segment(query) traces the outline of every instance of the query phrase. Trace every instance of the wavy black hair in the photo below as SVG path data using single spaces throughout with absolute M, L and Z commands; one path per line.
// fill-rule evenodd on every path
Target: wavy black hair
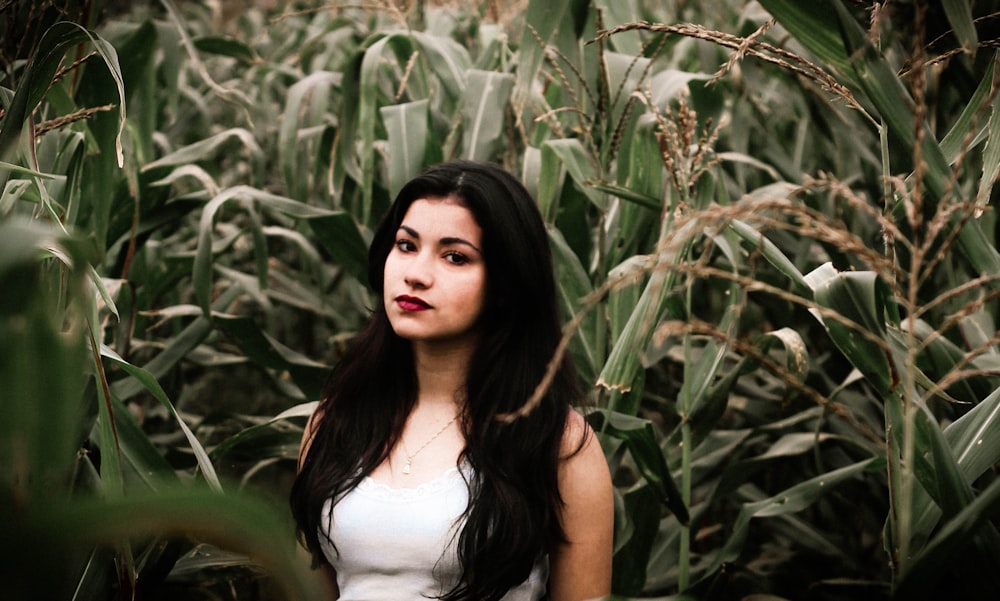
M 408 207 L 418 199 L 451 197 L 470 210 L 480 228 L 490 303 L 480 320 L 481 341 L 470 362 L 461 425 L 466 443 L 462 458 L 473 468 L 470 501 L 457 547 L 463 575 L 456 587 L 439 598 L 446 601 L 495 600 L 526 579 L 536 561 L 566 538 L 558 517 L 562 504 L 558 489 L 558 473 L 564 429 L 571 404 L 581 401 L 581 390 L 571 363 L 565 358 L 540 404 L 526 416 L 507 423 L 497 417 L 518 410 L 539 385 L 561 337 L 552 261 L 545 225 L 530 194 L 515 177 L 494 164 L 453 160 L 433 167 L 408 182 L 400 191 L 376 231 L 368 254 L 368 281 L 378 298 L 371 318 L 335 368 L 320 406 L 314 437 L 292 490 L 291 503 L 299 534 L 317 562 L 323 558 L 319 543 L 321 510 L 326 500 L 350 490 L 384 461 L 399 440 L 407 418 L 417 399 L 417 382 L 410 343 L 394 334 L 382 303 L 384 266 Z

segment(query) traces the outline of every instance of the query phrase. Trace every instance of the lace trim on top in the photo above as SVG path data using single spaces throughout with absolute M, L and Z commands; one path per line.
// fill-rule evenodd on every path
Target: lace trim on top
M 364 477 L 355 490 L 367 496 L 386 501 L 392 501 L 407 502 L 419 498 L 453 490 L 456 485 L 465 486 L 466 481 L 471 476 L 457 466 L 449 469 L 439 476 L 431 480 L 412 487 L 397 488 L 382 482 L 375 480 L 369 476 Z

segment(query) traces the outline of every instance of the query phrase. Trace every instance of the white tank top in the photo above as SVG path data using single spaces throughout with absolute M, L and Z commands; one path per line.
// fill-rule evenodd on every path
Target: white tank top
M 462 474 L 456 466 L 434 480 L 412 488 L 394 488 L 367 477 L 335 504 L 329 499 L 322 510 L 319 538 L 325 556 L 336 572 L 341 601 L 422 601 L 445 594 L 455 586 L 461 574 L 456 548 L 468 499 L 468 488 Z M 536 565 L 525 582 L 513 588 L 503 597 L 504 601 L 536 601 L 544 594 L 547 577 L 547 560 Z M 329 531 L 331 506 L 333 511 L 332 532 Z M 336 546 L 336 550 L 329 544 L 328 536 Z

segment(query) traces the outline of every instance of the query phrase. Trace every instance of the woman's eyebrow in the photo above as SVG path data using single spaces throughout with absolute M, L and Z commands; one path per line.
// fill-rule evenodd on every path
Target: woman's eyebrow
M 468 246 L 482 255 L 482 252 L 478 247 L 467 240 L 459 237 L 445 237 L 440 240 L 440 244 L 447 246 L 456 244 Z M 420 236 L 417 231 L 405 225 L 400 224 L 399 229 L 405 232 L 414 239 L 419 240 Z

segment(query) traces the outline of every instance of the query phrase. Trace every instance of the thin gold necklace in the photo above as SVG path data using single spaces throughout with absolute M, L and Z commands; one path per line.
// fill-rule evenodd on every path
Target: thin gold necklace
M 412 460 L 424 449 L 448 428 L 453 423 L 457 420 L 458 415 L 455 415 L 452 419 L 447 422 L 444 426 L 418 448 L 414 453 L 410 454 L 406 448 L 405 444 L 400 438 L 400 442 L 403 451 L 406 456 L 406 461 L 401 471 L 403 475 L 409 475 L 411 472 Z

